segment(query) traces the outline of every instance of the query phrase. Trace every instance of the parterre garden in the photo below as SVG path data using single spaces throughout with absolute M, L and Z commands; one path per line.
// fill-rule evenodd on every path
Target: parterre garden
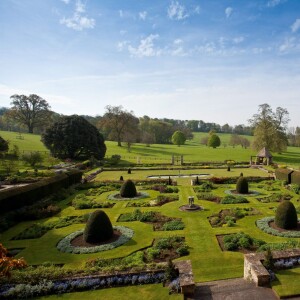
M 279 203 L 283 201 L 292 201 L 296 207 L 300 206 L 297 190 L 290 190 L 283 186 L 281 181 L 266 180 L 257 180 L 249 183 L 249 190 L 256 192 L 242 195 L 231 193 L 236 187 L 235 183 L 241 172 L 246 178 L 255 177 L 268 177 L 267 173 L 261 170 L 248 168 L 243 169 L 233 168 L 229 172 L 223 169 L 173 170 L 133 170 L 129 175 L 127 169 L 116 171 L 105 171 L 97 175 L 94 182 L 79 186 L 61 194 L 56 194 L 54 203 L 40 207 L 29 214 L 27 221 L 17 222 L 1 233 L 1 242 L 19 257 L 24 257 L 30 267 L 22 271 L 14 271 L 11 279 L 16 282 L 37 283 L 44 277 L 43 285 L 33 290 L 24 286 L 19 287 L 23 294 L 28 289 L 28 295 L 39 295 L 38 290 L 55 289 L 60 293 L 64 291 L 84 290 L 97 287 L 126 286 L 87 292 L 91 298 L 100 296 L 112 299 L 119 289 L 134 296 L 136 290 L 150 299 L 168 298 L 168 290 L 154 283 L 163 281 L 159 270 L 165 269 L 165 263 L 170 259 L 174 260 L 191 259 L 195 281 L 200 282 L 239 277 L 243 277 L 243 253 L 251 251 L 262 251 L 268 248 L 281 249 L 299 246 L 298 239 L 276 236 L 266 233 L 256 226 L 256 220 L 273 216 Z M 107 214 L 113 226 L 123 226 L 130 229 L 133 233 L 132 237 L 124 244 L 112 249 L 93 253 L 85 248 L 77 254 L 59 251 L 56 246 L 62 239 L 76 231 L 83 229 L 90 213 L 100 208 Z M 78 282 L 66 283 L 53 287 L 48 285 L 56 279 L 67 276 L 71 277 L 87 274 L 103 274 L 139 272 L 147 269 L 153 271 L 153 277 L 115 278 L 110 278 L 103 282 Z M 123 180 L 131 179 L 136 182 L 137 191 L 144 197 L 119 199 L 115 195 L 119 192 L 122 182 L 118 180 L 122 175 Z M 186 204 L 189 196 L 194 196 L 196 204 L 200 205 L 204 210 L 193 212 L 180 211 L 179 207 Z M 201 178 L 199 185 L 191 186 L 191 178 L 183 175 L 192 174 L 211 174 Z M 172 179 L 172 183 L 165 179 L 147 180 L 148 176 L 155 175 L 159 177 L 167 173 Z M 280 294 L 284 288 L 275 280 L 274 287 Z M 285 274 L 283 270 L 277 277 L 285 284 Z M 61 296 L 67 299 L 77 297 L 75 293 Z M 300 285 L 295 286 L 292 291 L 300 293 Z M 153 283 L 149 286 L 130 286 L 137 284 Z M 4 229 L 7 224 L 2 220 L 0 224 Z M 169 296 L 176 300 L 178 295 Z M 16 290 L 11 297 L 19 294 Z

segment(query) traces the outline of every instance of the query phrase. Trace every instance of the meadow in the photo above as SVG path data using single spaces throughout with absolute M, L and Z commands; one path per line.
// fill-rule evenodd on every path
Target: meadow
M 128 149 L 124 142 L 122 147 L 118 147 L 116 142 L 112 141 L 105 141 L 107 147 L 106 158 L 109 158 L 115 154 L 121 155 L 121 165 L 136 164 L 170 164 L 172 155 L 179 156 L 183 155 L 185 163 L 206 162 L 223 162 L 226 160 L 233 160 L 239 162 L 250 162 L 250 156 L 257 154 L 254 150 L 250 148 L 245 149 L 240 146 L 233 147 L 229 145 L 230 134 L 219 134 L 222 143 L 220 147 L 213 149 L 201 144 L 200 141 L 202 137 L 207 136 L 207 133 L 194 133 L 194 138 L 187 141 L 185 145 L 179 147 L 171 144 L 152 144 L 149 147 L 143 144 L 134 144 Z M 22 153 L 29 151 L 40 151 L 45 154 L 49 152 L 41 141 L 40 135 L 30 134 L 21 134 L 25 139 L 18 139 L 18 133 L 5 131 L 0 131 L 0 136 L 10 141 L 10 148 L 17 145 Z M 273 153 L 274 161 L 280 165 L 288 165 L 298 169 L 300 165 L 300 147 L 288 147 L 286 152 L 279 153 Z M 251 141 L 254 137 L 246 136 Z

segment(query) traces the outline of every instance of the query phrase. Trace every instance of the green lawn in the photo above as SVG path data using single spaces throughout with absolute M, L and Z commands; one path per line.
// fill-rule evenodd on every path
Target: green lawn
M 292 269 L 284 270 L 276 272 L 276 274 L 277 280 L 272 283 L 272 287 L 280 297 L 288 297 L 294 295 L 300 295 L 300 283 L 299 279 L 300 275 L 300 268 L 296 268 Z
M 208 133 L 194 133 L 194 137 L 193 140 L 187 141 L 185 145 L 179 147 L 175 145 L 168 145 L 154 144 L 148 147 L 143 144 L 133 144 L 129 153 L 125 143 L 122 147 L 118 147 L 116 142 L 108 141 L 105 142 L 107 147 L 106 157 L 108 158 L 115 154 L 121 155 L 122 163 L 133 163 L 150 164 L 170 163 L 172 154 L 177 156 L 184 155 L 184 162 L 206 162 L 213 161 L 222 162 L 226 160 L 243 161 L 250 162 L 250 156 L 256 154 L 256 152 L 250 148 L 244 149 L 240 146 L 234 147 L 228 146 L 230 134 L 218 134 L 220 137 L 223 144 L 218 148 L 214 149 L 200 144 L 200 139 Z M 16 145 L 20 148 L 21 152 L 26 151 L 48 151 L 41 141 L 40 135 L 30 134 L 21 134 L 25 138 L 22 140 L 17 138 L 18 134 L 17 132 L 0 131 L 0 136 L 10 141 L 10 147 Z M 275 162 L 282 165 L 289 165 L 299 169 L 300 163 L 300 147 L 288 147 L 287 151 L 281 154 L 273 153 Z M 251 141 L 254 137 L 248 136 L 246 137 Z

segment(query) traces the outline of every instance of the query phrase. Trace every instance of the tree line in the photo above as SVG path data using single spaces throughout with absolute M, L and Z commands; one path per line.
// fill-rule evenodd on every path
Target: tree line
M 143 143 L 149 146 L 152 144 L 164 144 L 173 143 L 177 145 L 184 144 L 185 140 L 193 138 L 193 132 L 232 133 L 229 145 L 233 146 L 240 145 L 244 148 L 251 146 L 249 140 L 241 135 L 248 134 L 254 135 L 253 148 L 257 150 L 263 147 L 267 147 L 271 151 L 275 151 L 279 152 L 284 151 L 289 143 L 295 146 L 300 145 L 300 128 L 298 127 L 288 130 L 289 114 L 285 108 L 278 107 L 273 111 L 269 104 L 263 104 L 259 106 L 258 111 L 249 121 L 249 126 L 237 125 L 233 127 L 227 124 L 221 126 L 215 123 L 206 123 L 201 120 L 183 120 L 150 118 L 150 116 L 136 117 L 134 112 L 125 110 L 122 106 L 105 106 L 105 113 L 101 116 L 81 116 L 91 124 L 95 126 L 105 139 L 116 141 L 119 147 L 125 143 L 129 150 L 132 143 Z M 11 95 L 11 108 L 0 108 L 0 128 L 6 130 L 14 130 L 21 131 L 25 129 L 30 133 L 43 133 L 47 128 L 52 127 L 60 120 L 65 117 L 52 111 L 48 102 L 37 95 L 33 94 L 28 96 L 22 95 Z M 201 143 L 209 145 L 209 135 L 206 140 L 202 138 Z

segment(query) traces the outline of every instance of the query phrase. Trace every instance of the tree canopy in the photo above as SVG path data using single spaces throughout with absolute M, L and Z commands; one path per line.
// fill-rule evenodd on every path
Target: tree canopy
M 9 147 L 8 141 L 7 141 L 0 136 L 0 153 L 3 152 L 4 152 L 8 151 Z
M 42 140 L 45 145 L 50 151 L 53 156 L 59 158 L 86 159 L 93 156 L 97 159 L 103 159 L 106 152 L 106 148 L 102 134 L 95 127 L 82 117 L 75 115 L 63 117 L 49 128 L 46 131 L 42 136 Z
M 133 114 L 133 112 L 129 112 L 125 110 L 124 111 L 122 106 L 106 106 L 106 112 L 102 118 L 99 123 L 99 127 L 104 131 L 111 140 L 117 141 L 118 146 L 122 146 L 122 142 L 125 136 L 128 137 L 133 135 L 130 133 L 136 133 L 138 130 L 138 126 L 139 120 Z
M 221 145 L 221 141 L 218 135 L 214 134 L 211 134 L 208 139 L 208 146 L 211 147 L 216 148 L 220 146 Z
M 22 125 L 27 127 L 29 133 L 33 133 L 34 128 L 42 126 L 48 124 L 50 117 L 52 113 L 50 110 L 50 106 L 47 101 L 42 98 L 38 95 L 32 94 L 28 96 L 24 95 L 18 95 L 16 94 L 10 97 L 12 100 L 11 104 L 12 106 L 9 112 L 7 113 L 10 118 Z
M 286 131 L 289 120 L 289 114 L 287 110 L 281 107 L 277 107 L 274 113 L 272 109 L 269 104 L 263 104 L 259 105 L 258 114 L 253 115 L 252 119 L 249 120 L 254 128 L 254 135 L 253 148 L 258 151 L 264 147 L 272 151 L 280 152 L 285 150 L 287 146 L 288 141 Z
M 184 144 L 186 140 L 186 138 L 185 134 L 181 131 L 178 130 L 177 132 L 176 130 L 172 136 L 172 142 L 174 145 L 178 145 L 179 146 Z

